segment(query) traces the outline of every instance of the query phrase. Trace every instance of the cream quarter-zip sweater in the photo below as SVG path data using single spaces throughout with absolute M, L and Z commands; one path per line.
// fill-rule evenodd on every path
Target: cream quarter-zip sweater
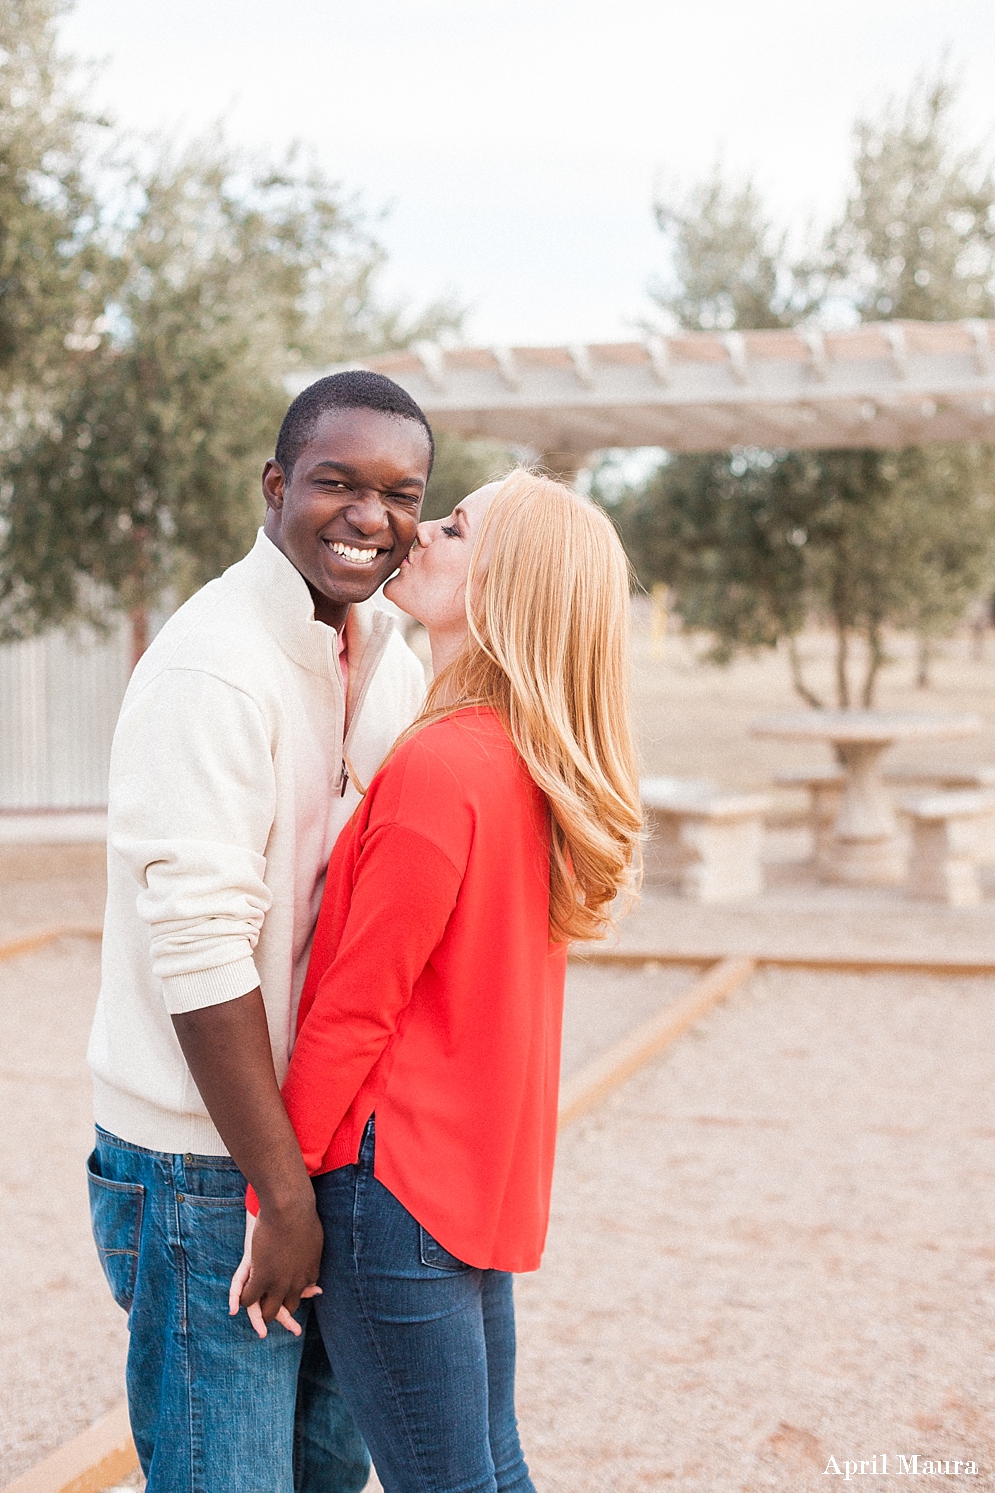
M 125 1140 L 157 1151 L 226 1154 L 193 1081 L 172 1028 L 171 1015 L 230 1000 L 262 987 L 278 1081 L 286 1072 L 307 960 L 332 846 L 389 748 L 418 712 L 424 693 L 424 672 L 385 614 L 372 601 L 351 608 L 346 626 L 350 686 L 347 713 L 335 631 L 316 620 L 308 585 L 290 562 L 261 531 L 251 552 L 179 609 L 154 640 L 131 677 L 114 738 L 109 789 L 108 876 L 101 987 L 89 1049 L 98 1125 Z

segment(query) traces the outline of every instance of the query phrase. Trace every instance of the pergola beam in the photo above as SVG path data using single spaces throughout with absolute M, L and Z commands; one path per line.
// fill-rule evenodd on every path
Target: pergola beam
M 990 322 L 972 320 L 953 323 L 882 322 L 832 334 L 816 328 L 648 336 L 643 342 L 512 348 L 444 348 L 436 343 L 373 358 L 360 365 L 388 374 L 412 394 L 435 427 L 579 457 L 595 449 L 614 446 L 662 445 L 674 451 L 716 450 L 734 447 L 882 447 L 995 438 L 995 340 Z M 294 393 L 316 375 L 296 378 Z

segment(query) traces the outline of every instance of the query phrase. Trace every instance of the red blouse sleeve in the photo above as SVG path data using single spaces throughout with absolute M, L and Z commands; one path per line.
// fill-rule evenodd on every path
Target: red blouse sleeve
M 283 1090 L 284 1101 L 310 1172 L 317 1170 L 343 1117 L 396 1028 L 417 980 L 442 937 L 458 898 L 462 875 L 440 848 L 412 830 L 390 823 L 371 831 L 356 863 L 349 915 L 335 958 L 321 978 L 311 1006 L 299 1032 Z

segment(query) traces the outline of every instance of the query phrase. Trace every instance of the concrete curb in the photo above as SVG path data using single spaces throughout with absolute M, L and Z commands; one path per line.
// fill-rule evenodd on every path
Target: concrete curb
M 86 1431 L 78 1435 L 6 1486 L 1 1493 L 99 1493 L 138 1468 L 138 1459 L 131 1433 L 126 1400 L 121 1402 Z
M 665 1008 L 584 1066 L 561 1086 L 558 1119 L 559 1132 L 592 1108 L 645 1064 L 673 1043 L 708 1011 L 744 983 L 755 970 L 757 962 L 747 957 L 733 957 L 720 960 L 693 984 L 681 999 Z
M 44 947 L 63 938 L 80 938 L 95 941 L 102 940 L 102 929 L 93 927 L 62 927 L 45 930 L 0 944 L 0 961 L 17 957 Z
M 704 967 L 734 958 L 747 958 L 757 967 L 766 967 L 844 973 L 888 973 L 961 977 L 995 977 L 995 961 L 975 962 L 951 960 L 897 959 L 876 956 L 862 957 L 786 955 L 759 952 L 734 955 L 727 952 L 688 952 L 586 948 L 570 956 L 571 960 L 584 964 L 599 964 L 638 968 L 656 965 L 683 965 Z

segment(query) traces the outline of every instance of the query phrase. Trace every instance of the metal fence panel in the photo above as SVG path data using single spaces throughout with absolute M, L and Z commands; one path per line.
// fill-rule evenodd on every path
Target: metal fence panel
M 41 637 L 0 647 L 0 810 L 76 809 L 106 806 L 111 739 L 129 676 L 129 630 L 124 620 L 107 639 L 82 632 L 53 631 Z

